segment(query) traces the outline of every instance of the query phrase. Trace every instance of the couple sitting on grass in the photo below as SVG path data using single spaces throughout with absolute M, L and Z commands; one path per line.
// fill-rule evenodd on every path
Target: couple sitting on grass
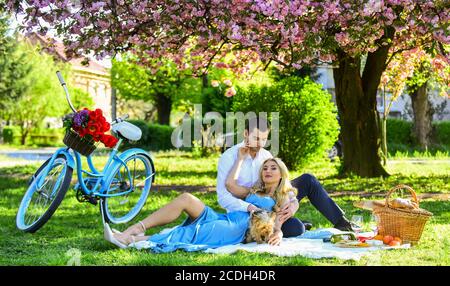
M 122 248 L 132 245 L 137 242 L 145 240 L 154 252 L 169 252 L 181 249 L 188 251 L 194 251 L 240 243 L 244 241 L 252 213 L 259 210 L 276 211 L 275 225 L 273 233 L 266 241 L 271 245 L 279 245 L 283 237 L 294 237 L 303 234 L 310 224 L 293 217 L 299 207 L 299 201 L 307 196 L 316 209 L 320 212 L 338 229 L 346 231 L 352 231 L 354 225 L 345 217 L 344 213 L 328 195 L 316 178 L 309 174 L 304 174 L 290 182 L 287 166 L 278 158 L 273 158 L 270 152 L 261 147 L 267 142 L 270 129 L 266 118 L 261 116 L 256 118 L 256 125 L 252 130 L 247 121 L 244 133 L 244 142 L 233 146 L 222 154 L 218 164 L 217 187 L 218 202 L 228 213 L 219 213 L 215 211 L 193 195 L 186 193 L 180 195 L 172 201 L 146 218 L 122 232 L 114 231 L 105 223 L 105 239 Z M 168 224 L 178 219 L 182 212 L 186 212 L 188 218 L 180 225 L 168 231 L 145 237 L 145 231 L 150 228 Z

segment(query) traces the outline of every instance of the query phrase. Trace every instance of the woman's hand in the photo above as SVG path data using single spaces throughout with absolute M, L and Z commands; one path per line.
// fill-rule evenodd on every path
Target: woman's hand
M 280 244 L 282 240 L 283 234 L 281 230 L 275 230 L 275 232 L 270 236 L 269 241 L 268 240 L 269 245 L 277 246 L 280 245 Z
M 294 215 L 297 210 L 297 209 L 294 203 L 287 203 L 277 212 L 277 216 L 278 214 L 280 224 L 282 224 Z
M 249 153 L 249 148 L 247 147 L 241 147 L 240 149 L 239 147 L 238 159 L 240 160 L 244 160 Z
M 260 210 L 260 209 L 252 204 L 250 204 L 247 209 L 250 214 L 253 214 L 255 211 Z

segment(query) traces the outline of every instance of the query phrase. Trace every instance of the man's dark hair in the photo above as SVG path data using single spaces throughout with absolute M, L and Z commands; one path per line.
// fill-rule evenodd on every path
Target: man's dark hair
M 255 127 L 260 131 L 264 132 L 268 130 L 270 130 L 270 125 L 269 121 L 266 116 L 267 115 L 259 115 L 259 114 L 255 116 L 249 116 L 249 118 L 245 120 L 245 130 L 246 130 L 250 133 Z

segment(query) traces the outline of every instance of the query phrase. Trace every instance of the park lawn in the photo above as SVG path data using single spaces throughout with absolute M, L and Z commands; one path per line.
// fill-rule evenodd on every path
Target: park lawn
M 0 265 L 66 265 L 69 260 L 68 253 L 73 247 L 81 252 L 81 265 L 450 265 L 450 201 L 424 200 L 420 206 L 434 213 L 434 217 L 427 224 L 420 244 L 412 249 L 375 252 L 357 262 L 332 259 L 309 259 L 301 256 L 291 258 L 242 252 L 230 255 L 217 255 L 201 253 L 187 253 L 182 251 L 166 254 L 155 254 L 145 251 L 118 249 L 104 240 L 99 209 L 91 204 L 81 204 L 76 201 L 73 190 L 69 190 L 63 202 L 51 220 L 40 230 L 34 234 L 19 232 L 15 227 L 15 215 L 29 177 L 40 164 L 0 168 L 0 232 Z M 384 191 L 398 183 L 406 183 L 414 187 L 419 193 L 432 192 L 448 193 L 450 186 L 450 167 L 448 161 L 432 161 L 421 164 L 401 160 L 388 164 L 388 170 L 394 175 L 387 179 L 375 178 L 370 179 L 354 178 L 338 179 L 336 165 L 325 162 L 317 162 L 300 171 L 291 173 L 292 178 L 304 172 L 315 173 L 329 192 L 342 191 L 365 191 L 378 196 L 377 192 Z M 193 158 L 190 153 L 174 152 L 153 153 L 157 172 L 155 184 L 162 185 L 211 186 L 215 184 L 217 157 L 207 158 Z M 143 210 L 136 219 L 141 219 L 176 197 L 179 193 L 174 191 L 151 193 Z M 300 219 L 312 221 L 315 227 L 331 227 L 330 223 L 316 211 L 306 199 L 301 202 L 300 209 L 297 215 Z M 352 207 L 354 202 L 361 199 L 356 195 L 347 195 L 335 198 L 339 205 L 346 211 L 347 215 L 360 214 L 368 221 L 371 212 Z M 193 192 L 206 204 L 220 211 L 214 192 Z M 148 234 L 156 233 L 162 228 L 149 230 Z M 105 158 L 97 157 L 96 162 L 101 163 Z M 183 216 L 173 226 L 182 222 Z M 118 226 L 121 230 L 126 226 Z
M 401 158 L 388 161 L 387 170 L 392 176 L 385 178 L 361 178 L 357 177 L 341 178 L 338 177 L 338 168 L 339 162 L 330 163 L 328 160 L 318 160 L 311 163 L 307 166 L 297 171 L 290 171 L 290 177 L 292 179 L 304 173 L 309 173 L 313 174 L 317 177 L 327 190 L 343 192 L 348 191 L 383 192 L 396 185 L 401 183 L 411 185 L 418 193 L 441 192 L 450 192 L 450 157 L 439 157 L 436 161 L 429 158 L 421 158 L 416 162 L 411 158 Z M 198 158 L 187 152 L 174 151 L 164 152 L 150 153 L 154 160 L 155 166 L 157 173 L 155 183 L 159 185 L 212 186 L 216 185 L 217 164 L 220 156 L 212 156 L 208 158 Z M 103 157 L 97 157 L 94 161 L 100 165 L 107 160 Z

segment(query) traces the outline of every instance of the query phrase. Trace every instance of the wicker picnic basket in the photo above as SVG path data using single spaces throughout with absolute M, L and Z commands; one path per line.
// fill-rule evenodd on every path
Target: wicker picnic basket
M 418 207 L 412 209 L 394 208 L 391 204 L 390 198 L 393 193 L 399 190 L 406 190 L 411 193 L 413 201 L 419 206 L 419 203 L 415 191 L 410 187 L 406 185 L 398 185 L 390 190 L 387 194 L 385 204 L 384 206 L 378 206 L 374 207 L 373 212 L 378 218 L 378 233 L 382 235 L 388 235 L 400 237 L 404 242 L 408 241 L 413 245 L 418 244 L 426 223 L 433 214 L 432 213 Z
M 63 141 L 65 145 L 81 154 L 85 156 L 89 156 L 96 148 L 95 142 L 96 141 L 87 139 L 81 136 L 72 130 L 68 129 L 65 134 Z

